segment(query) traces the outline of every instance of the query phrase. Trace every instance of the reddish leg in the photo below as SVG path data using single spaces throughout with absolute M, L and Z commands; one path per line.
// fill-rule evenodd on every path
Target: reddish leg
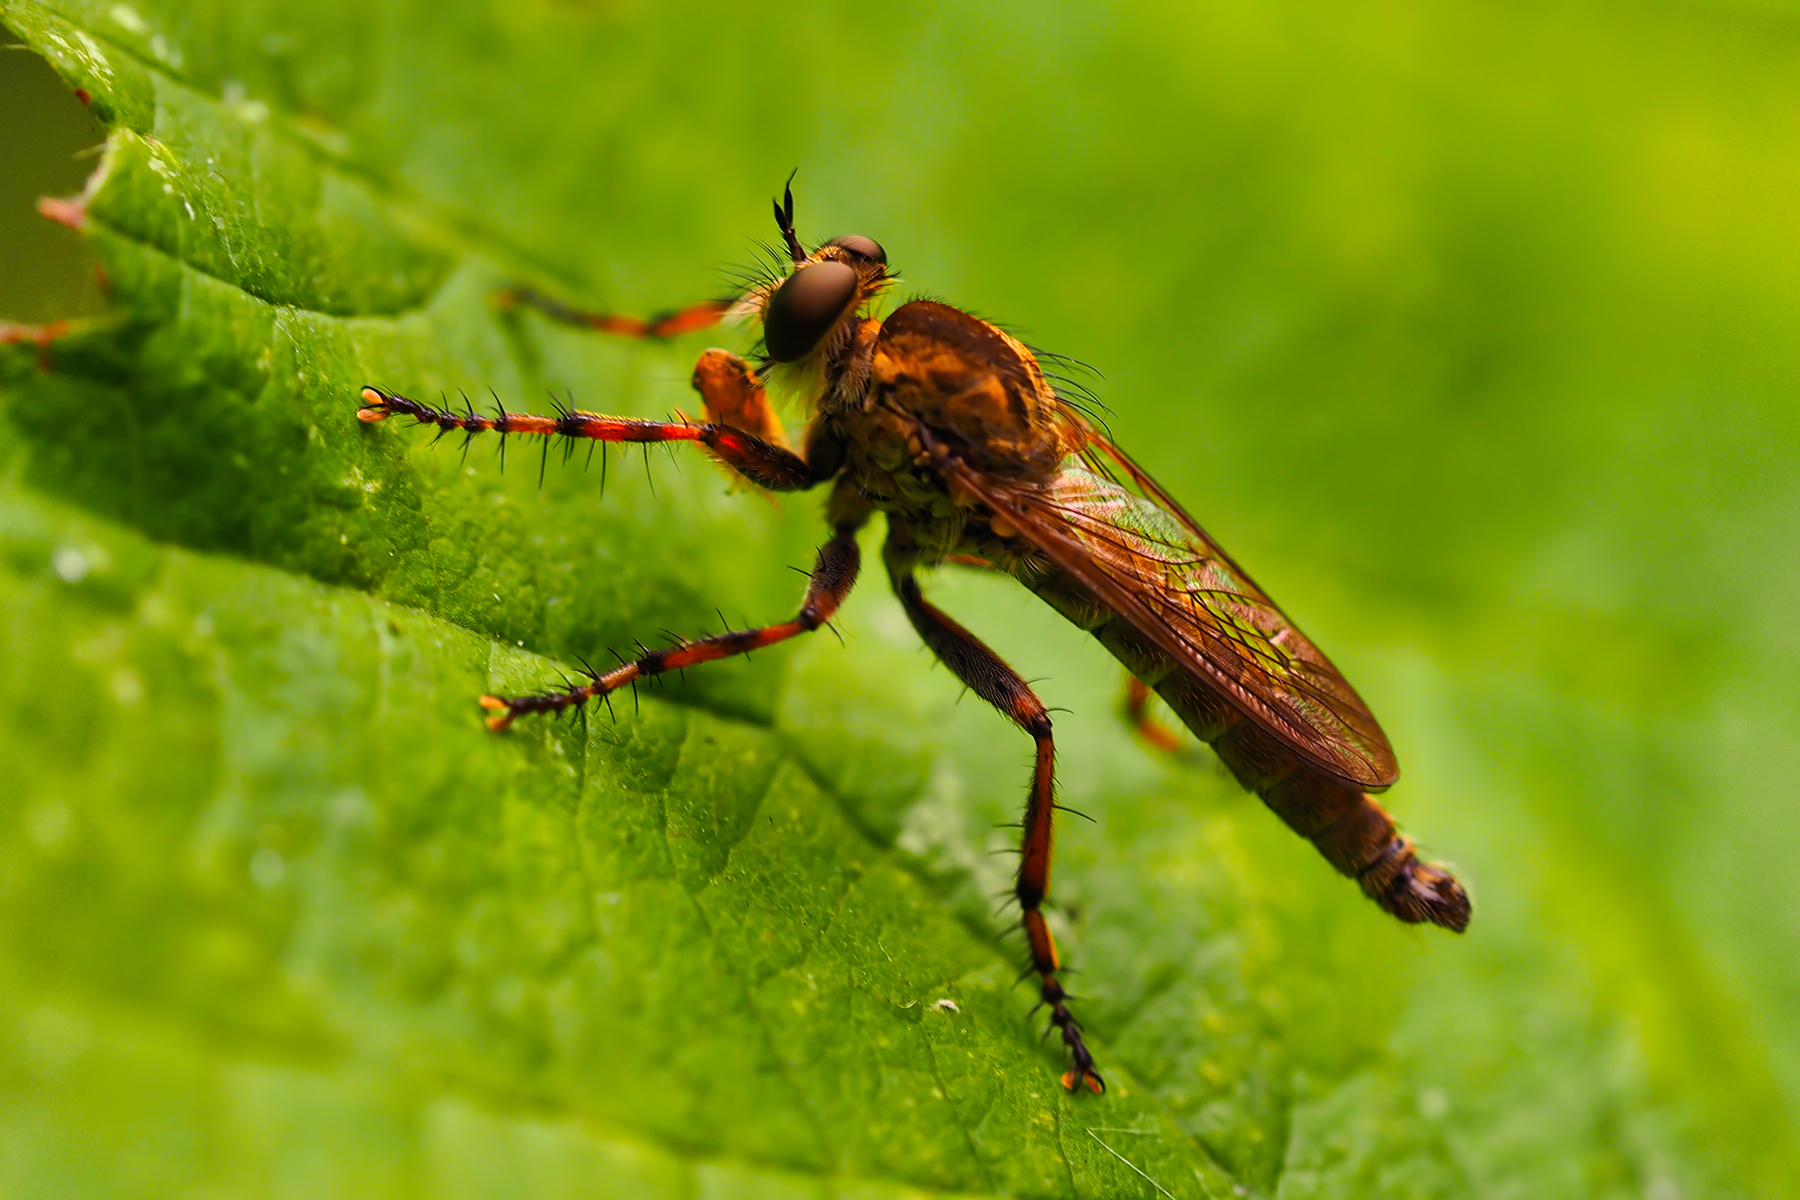
M 1133 676 L 1128 678 L 1124 706 L 1125 715 L 1142 738 L 1154 748 L 1165 753 L 1177 754 L 1184 746 L 1176 733 L 1149 711 L 1149 700 L 1153 692 L 1149 686 Z
M 0 345 L 29 342 L 37 347 L 39 367 L 48 371 L 50 365 L 49 350 L 52 343 L 67 334 L 72 327 L 72 322 L 65 319 L 41 325 L 26 325 L 0 322 Z
M 606 314 L 581 311 L 525 285 L 516 285 L 497 292 L 496 300 L 504 306 L 510 307 L 523 305 L 537 309 L 556 321 L 621 336 L 650 339 L 664 339 L 709 328 L 718 323 L 734 304 L 732 300 L 709 300 L 682 309 L 660 314 L 647 319 L 618 314 Z
M 1040 995 L 1070 1054 L 1071 1065 L 1061 1081 L 1071 1091 L 1083 1086 L 1097 1094 L 1104 1092 L 1104 1082 L 1067 1005 L 1068 997 L 1056 976 L 1060 961 L 1040 907 L 1048 891 L 1053 844 L 1054 749 L 1050 719 L 1044 706 L 1021 677 L 980 640 L 924 599 L 911 572 L 910 550 L 889 539 L 888 568 L 896 591 L 920 637 L 963 683 L 1030 734 L 1036 743 L 1035 765 L 1023 823 L 1022 856 L 1015 887 L 1034 971 L 1040 976 Z
M 497 711 L 486 722 L 492 730 L 503 730 L 519 716 L 542 712 L 559 713 L 660 674 L 759 649 L 816 629 L 830 620 L 854 586 L 861 558 L 854 534 L 861 521 L 859 514 L 838 522 L 834 537 L 820 550 L 801 609 L 794 618 L 781 624 L 737 631 L 691 641 L 645 655 L 605 673 L 589 672 L 589 683 L 564 690 L 512 698 L 484 694 L 480 699 L 481 706 Z
M 420 423 L 436 425 L 441 433 L 459 429 L 469 436 L 489 432 L 559 437 L 623 443 L 700 442 L 720 460 L 757 485 L 772 490 L 806 490 L 822 479 L 803 458 L 786 447 L 722 422 L 657 422 L 563 409 L 553 416 L 499 412 L 493 416 L 479 416 L 470 409 L 460 413 L 366 386 L 361 393 L 363 404 L 357 415 L 365 422 L 379 422 L 391 416 L 410 416 Z M 710 408 L 712 395 L 703 391 Z M 696 387 L 703 382 L 696 371 Z M 734 403 L 728 396 L 721 404 Z

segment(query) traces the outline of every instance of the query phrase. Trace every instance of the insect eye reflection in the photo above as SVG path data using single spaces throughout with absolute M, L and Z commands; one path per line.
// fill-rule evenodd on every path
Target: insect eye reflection
M 858 235 L 850 235 L 835 239 L 827 245 L 839 247 L 863 258 L 885 265 L 887 260 L 884 248 L 873 239 Z
M 769 298 L 763 313 L 765 342 L 769 357 L 775 362 L 794 362 L 808 355 L 855 301 L 859 290 L 859 274 L 849 265 L 833 261 L 821 261 L 800 267 L 779 286 Z

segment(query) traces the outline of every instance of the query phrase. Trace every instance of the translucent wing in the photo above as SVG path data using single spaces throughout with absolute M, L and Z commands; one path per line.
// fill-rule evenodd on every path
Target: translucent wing
M 1214 686 L 1250 719 L 1313 766 L 1365 789 L 1381 789 L 1395 782 L 1399 769 L 1385 735 L 1363 701 L 1327 658 L 1225 552 L 1153 480 L 1117 448 L 1090 432 L 1087 458 L 1071 457 L 1047 486 L 995 479 L 951 458 L 945 469 L 955 485 L 980 499 L 1104 605 L 1121 616 L 1185 668 Z

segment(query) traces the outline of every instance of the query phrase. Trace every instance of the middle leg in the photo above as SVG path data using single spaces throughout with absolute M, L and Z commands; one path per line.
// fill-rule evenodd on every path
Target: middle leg
M 481 696 L 480 705 L 495 712 L 486 722 L 491 730 L 504 730 L 519 716 L 545 712 L 558 714 L 570 707 L 580 708 L 592 699 L 604 699 L 616 690 L 665 673 L 763 648 L 819 628 L 831 619 L 854 586 L 859 571 L 860 553 L 856 538 L 861 516 L 853 513 L 837 520 L 833 538 L 821 547 L 799 612 L 791 619 L 779 624 L 735 631 L 680 643 L 665 650 L 653 651 L 604 673 L 589 671 L 587 682 L 561 690 L 509 698 L 490 694 Z
M 1040 976 L 1040 996 L 1069 1051 L 1071 1065 L 1061 1081 L 1070 1091 L 1084 1086 L 1099 1095 L 1105 1084 L 1083 1039 L 1080 1025 L 1068 1009 L 1068 995 L 1057 978 L 1060 962 L 1041 907 L 1048 890 L 1053 846 L 1054 778 L 1054 747 L 1049 714 L 1026 682 L 994 652 L 965 628 L 924 599 L 904 549 L 890 541 L 887 566 L 895 589 L 911 621 L 925 643 L 962 682 L 1034 738 L 1036 750 L 1032 781 L 1023 821 L 1022 856 L 1015 886 L 1034 971 Z

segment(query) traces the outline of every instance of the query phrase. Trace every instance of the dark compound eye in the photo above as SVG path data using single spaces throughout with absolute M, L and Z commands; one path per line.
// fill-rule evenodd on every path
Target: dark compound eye
M 763 314 L 765 342 L 770 358 L 777 362 L 794 362 L 809 354 L 855 300 L 859 284 L 857 272 L 841 262 L 822 261 L 801 267 L 777 288 L 768 301 Z
M 884 249 L 873 239 L 857 235 L 851 235 L 835 239 L 829 244 L 843 248 L 863 257 L 885 265 L 887 261 Z

